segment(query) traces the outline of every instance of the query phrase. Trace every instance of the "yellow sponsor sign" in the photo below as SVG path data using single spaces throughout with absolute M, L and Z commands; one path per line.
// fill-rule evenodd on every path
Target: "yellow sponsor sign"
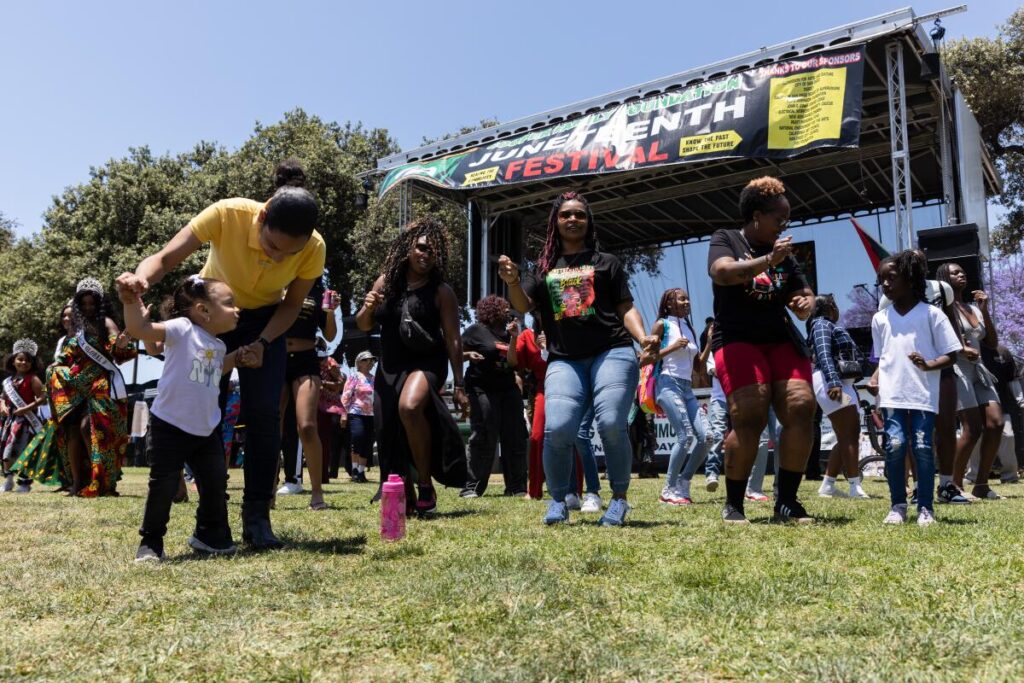
M 684 137 L 680 141 L 679 157 L 683 157 L 709 153 L 723 153 L 736 148 L 742 142 L 742 138 L 735 130 L 729 130 L 695 136 Z
M 845 94 L 847 66 L 770 79 L 768 149 L 796 149 L 816 141 L 840 138 Z
M 500 169 L 501 168 L 497 166 L 486 168 L 471 172 L 466 174 L 462 185 L 463 187 L 484 182 L 492 182 L 496 180 Z

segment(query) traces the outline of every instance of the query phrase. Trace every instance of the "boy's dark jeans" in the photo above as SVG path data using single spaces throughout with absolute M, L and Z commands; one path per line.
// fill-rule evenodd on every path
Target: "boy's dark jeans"
M 231 541 L 231 535 L 227 513 L 227 473 L 219 428 L 207 437 L 195 436 L 181 430 L 151 414 L 151 421 L 147 451 L 151 466 L 148 493 L 140 535 L 151 547 L 157 543 L 162 549 L 162 539 L 166 533 L 172 501 L 178 490 L 179 478 L 184 464 L 188 463 L 194 474 L 199 491 L 199 503 L 196 515 L 196 533 L 205 541 Z

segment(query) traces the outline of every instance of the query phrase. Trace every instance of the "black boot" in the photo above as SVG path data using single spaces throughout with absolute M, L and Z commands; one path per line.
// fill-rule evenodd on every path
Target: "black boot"
M 257 550 L 281 549 L 285 546 L 274 534 L 271 527 L 269 513 L 269 502 L 242 502 L 242 540 Z

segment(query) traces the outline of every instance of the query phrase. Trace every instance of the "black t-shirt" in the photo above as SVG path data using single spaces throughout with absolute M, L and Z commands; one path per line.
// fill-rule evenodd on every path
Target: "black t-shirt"
M 560 257 L 549 272 L 542 279 L 535 273 L 524 274 L 522 285 L 525 292 L 533 301 L 540 316 L 547 339 L 547 344 L 550 357 L 556 359 L 577 359 L 590 357 L 612 348 L 631 346 L 633 341 L 617 312 L 618 304 L 633 300 L 628 285 L 628 278 L 618 258 L 609 254 L 587 250 L 576 254 Z
M 713 285 L 715 323 L 712 347 L 715 351 L 728 343 L 743 342 L 758 344 L 778 343 L 792 340 L 788 327 L 786 303 L 792 293 L 809 286 L 797 261 L 791 256 L 778 265 L 772 266 L 758 274 L 750 282 L 731 286 Z M 713 263 L 721 257 L 731 257 L 739 261 L 757 258 L 771 252 L 772 245 L 750 247 L 739 230 L 719 229 L 712 235 L 709 246 L 708 261 L 709 274 Z
M 317 334 L 317 330 L 325 327 L 328 313 L 322 309 L 322 299 L 324 291 L 323 287 L 315 284 L 303 302 L 302 307 L 295 321 L 286 333 L 286 338 L 294 339 L 315 340 Z
M 508 365 L 507 356 L 511 337 L 506 330 L 497 335 L 487 326 L 477 323 L 466 328 L 462 335 L 463 351 L 474 351 L 483 355 L 484 360 L 474 363 L 469 363 L 465 376 L 466 387 L 477 387 L 486 391 L 500 391 L 515 387 L 514 369 Z

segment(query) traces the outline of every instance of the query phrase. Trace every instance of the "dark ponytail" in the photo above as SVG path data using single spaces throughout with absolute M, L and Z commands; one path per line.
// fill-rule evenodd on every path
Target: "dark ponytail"
M 274 172 L 274 185 L 275 189 L 287 186 L 303 188 L 306 183 L 306 174 L 299 160 L 293 157 L 291 157 L 279 163 Z

